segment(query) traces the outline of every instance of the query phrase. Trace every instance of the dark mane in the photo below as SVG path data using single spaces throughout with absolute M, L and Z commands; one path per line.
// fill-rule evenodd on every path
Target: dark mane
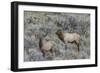
M 62 31 L 59 30 L 55 33 L 57 34 L 59 39 L 65 43 L 64 40 L 64 36 Z

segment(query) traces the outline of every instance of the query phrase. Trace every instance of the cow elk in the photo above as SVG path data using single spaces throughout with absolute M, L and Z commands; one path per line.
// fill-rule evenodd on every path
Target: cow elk
M 59 36 L 57 37 L 66 44 L 69 43 L 75 43 L 77 45 L 78 51 L 79 53 L 80 48 L 79 50 L 80 39 L 80 35 L 77 33 L 73 33 L 63 32 L 59 30 L 55 33 Z

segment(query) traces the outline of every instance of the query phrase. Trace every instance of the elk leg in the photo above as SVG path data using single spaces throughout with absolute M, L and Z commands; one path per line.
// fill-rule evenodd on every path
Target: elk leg
M 41 50 L 41 51 L 43 55 L 44 58 L 45 56 L 45 51 Z
M 50 50 L 52 54 L 52 56 L 55 56 L 55 49 L 54 48 L 50 48 L 52 49 Z
M 79 43 L 76 41 L 73 42 L 77 45 L 78 53 L 80 51 L 79 47 Z
M 77 44 L 78 48 L 78 53 L 80 51 L 79 46 L 79 44 Z

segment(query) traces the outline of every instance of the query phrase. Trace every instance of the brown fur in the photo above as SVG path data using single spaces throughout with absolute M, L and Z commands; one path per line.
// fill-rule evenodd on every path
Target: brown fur
M 61 31 L 57 31 L 56 33 L 58 36 L 60 40 L 64 42 L 64 36 L 62 32 Z
M 39 42 L 39 46 L 41 51 L 43 54 L 44 57 L 47 53 L 49 56 L 53 56 L 54 54 L 53 44 L 51 40 L 50 39 L 40 38 Z
M 68 33 L 70 36 L 67 35 L 67 36 L 65 34 L 68 34 L 61 31 L 58 31 L 56 33 L 58 36 L 59 39 L 65 43 L 67 42 L 67 43 L 75 43 L 77 45 L 78 51 L 79 52 L 80 35 L 76 33 Z M 68 37 L 69 39 L 66 39 L 66 37 Z M 70 38 L 71 38 L 71 41 Z M 72 39 L 72 38 L 74 38 Z M 71 37 L 70 37 L 71 36 Z

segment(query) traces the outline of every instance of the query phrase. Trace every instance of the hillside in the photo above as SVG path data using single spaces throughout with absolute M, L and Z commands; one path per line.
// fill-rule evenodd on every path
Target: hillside
M 34 12 L 30 11 L 24 11 L 24 61 L 37 61 L 54 60 L 64 60 L 81 59 L 86 59 L 90 58 L 90 14 L 86 14 L 80 13 L 82 14 L 76 13 L 64 13 L 48 12 L 40 12 L 32 11 Z M 61 41 L 55 33 L 58 31 L 56 30 L 61 30 L 65 32 L 73 33 L 77 33 L 81 36 L 80 45 L 80 51 L 78 56 L 75 54 L 77 53 L 76 49 L 76 45 L 74 43 L 70 43 L 66 44 Z M 44 57 L 42 52 L 41 51 L 39 47 L 39 40 L 42 36 L 42 38 L 46 36 L 50 36 L 48 37 L 50 38 L 54 41 L 54 45 L 53 46 L 55 49 L 55 56 L 50 57 L 47 55 Z

